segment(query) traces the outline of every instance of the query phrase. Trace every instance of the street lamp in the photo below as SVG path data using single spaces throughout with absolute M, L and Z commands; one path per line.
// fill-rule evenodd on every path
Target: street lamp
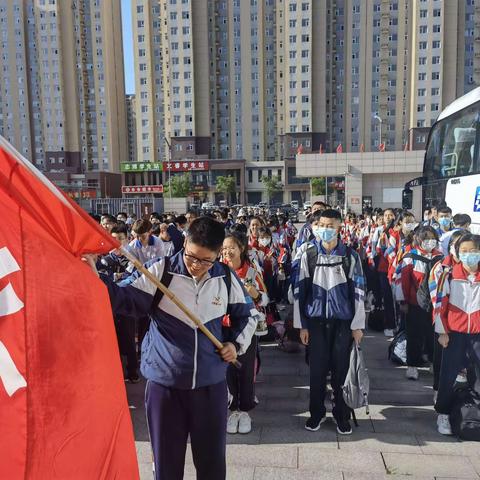
M 375 116 L 374 114 L 374 119 L 375 119 L 379 121 L 379 148 L 382 143 L 382 123 L 383 123 L 381 118 L 376 114 Z
M 171 169 L 172 155 L 172 151 L 170 142 L 168 141 L 166 137 L 164 137 L 164 139 L 168 147 L 169 154 L 168 165 L 168 178 L 169 192 L 169 196 L 170 200 L 172 198 L 171 185 Z
M 352 171 L 352 166 L 349 164 L 347 164 L 347 169 L 344 173 L 344 204 L 345 216 L 347 215 L 348 209 L 348 201 L 347 182 L 347 178 L 348 176 L 353 174 Z

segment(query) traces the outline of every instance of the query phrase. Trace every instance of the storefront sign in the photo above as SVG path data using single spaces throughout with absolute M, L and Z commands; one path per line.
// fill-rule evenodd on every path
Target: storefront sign
M 97 190 L 95 189 L 83 189 L 81 190 L 64 190 L 65 194 L 69 197 L 73 199 L 92 199 L 97 197 Z
M 157 171 L 162 171 L 162 162 L 124 162 L 120 164 L 121 172 L 132 172 Z
M 123 194 L 135 194 L 156 193 L 163 193 L 163 185 L 153 185 L 147 186 L 143 185 L 145 186 L 122 186 L 121 190 Z
M 163 163 L 163 171 L 168 172 L 166 171 L 176 172 L 197 171 L 201 171 L 208 170 L 209 166 L 209 161 L 179 161 L 177 162 L 167 162 Z

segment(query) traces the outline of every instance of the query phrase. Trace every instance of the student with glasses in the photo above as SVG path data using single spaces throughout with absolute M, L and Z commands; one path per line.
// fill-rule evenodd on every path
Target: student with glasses
M 145 397 L 147 417 L 155 467 L 155 478 L 163 480 L 179 480 L 183 478 L 186 448 L 189 436 L 198 480 L 223 480 L 226 476 L 226 460 L 227 395 L 226 374 L 228 364 L 247 351 L 256 329 L 258 313 L 237 276 L 217 260 L 225 237 L 224 226 L 211 218 L 201 217 L 191 223 L 182 250 L 173 256 L 157 259 L 147 264 L 149 271 L 169 287 L 173 294 L 193 312 L 224 345 L 220 352 L 182 311 L 165 296 L 160 296 L 155 286 L 139 271 L 117 286 L 106 279 L 114 312 L 130 319 L 143 315 L 149 315 L 150 325 L 142 345 L 141 373 L 147 380 Z M 230 328 L 222 329 L 222 323 L 228 309 Z M 225 280 L 230 272 L 230 284 Z

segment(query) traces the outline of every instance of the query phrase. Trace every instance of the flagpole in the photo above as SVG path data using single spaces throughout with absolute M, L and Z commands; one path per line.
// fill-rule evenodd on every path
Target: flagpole
M 224 346 L 206 327 L 196 315 L 192 312 L 156 277 L 137 259 L 123 246 L 119 248 L 122 253 L 135 267 L 139 271 L 147 278 L 179 308 L 180 308 L 198 328 L 215 346 L 219 350 L 223 348 Z M 231 362 L 236 368 L 241 368 L 241 364 L 237 359 Z

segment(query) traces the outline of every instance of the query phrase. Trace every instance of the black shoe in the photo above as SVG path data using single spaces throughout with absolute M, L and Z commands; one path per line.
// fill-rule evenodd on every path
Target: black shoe
M 129 376 L 124 380 L 128 383 L 136 384 L 139 383 L 141 381 L 140 377 L 137 375 L 132 375 L 134 376 Z
M 341 435 L 348 435 L 352 434 L 352 429 L 350 423 L 348 419 L 345 419 L 341 420 L 335 419 L 335 421 L 337 425 L 337 432 Z
M 322 417 L 324 418 L 319 419 L 312 417 L 311 417 L 306 421 L 305 425 L 305 429 L 313 432 L 319 430 L 322 423 L 326 422 L 326 416 Z

